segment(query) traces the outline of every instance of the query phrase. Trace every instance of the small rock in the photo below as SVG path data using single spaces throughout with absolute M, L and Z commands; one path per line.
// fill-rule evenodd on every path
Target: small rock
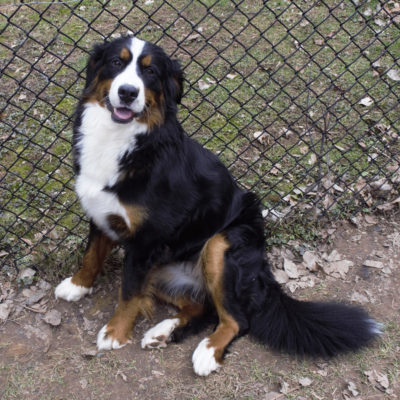
M 36 271 L 30 268 L 25 268 L 25 269 L 21 271 L 17 279 L 23 283 L 25 285 L 31 285 L 33 281 L 34 276 L 36 273 Z
M 274 276 L 278 283 L 283 284 L 287 283 L 289 281 L 289 277 L 287 273 L 285 271 L 281 270 L 275 270 L 274 272 Z
M 46 291 L 40 290 L 39 290 L 35 292 L 26 300 L 26 305 L 29 306 L 30 306 L 38 302 L 46 295 Z
M 21 293 L 22 295 L 23 296 L 27 298 L 28 298 L 33 295 L 34 292 L 30 289 L 28 288 L 24 288 L 26 289 L 23 289 Z
M 348 260 L 342 260 L 338 261 L 335 261 L 325 264 L 322 265 L 322 268 L 326 274 L 330 275 L 337 278 L 341 278 L 344 279 L 349 270 L 349 267 L 353 266 L 354 264 L 352 261 Z
M 381 269 L 385 266 L 384 265 L 382 262 L 373 260 L 365 260 L 363 264 L 364 266 L 374 268 Z
M 287 274 L 289 278 L 293 279 L 297 279 L 300 275 L 300 274 L 298 271 L 297 265 L 289 259 L 285 258 L 284 261 L 284 270 Z
M 306 268 L 311 271 L 317 271 L 318 269 L 318 258 L 316 254 L 310 251 L 306 251 L 303 255 L 303 262 Z
M 58 310 L 54 309 L 49 311 L 44 315 L 43 320 L 47 323 L 53 326 L 57 326 L 60 325 L 61 321 L 61 314 Z
M 91 348 L 89 349 L 84 349 L 81 354 L 83 358 L 91 358 L 96 356 L 97 354 L 97 349 L 95 348 Z
M 47 291 L 51 289 L 52 288 L 51 284 L 46 281 L 42 279 L 41 279 L 37 285 L 39 289 L 41 289 L 45 291 Z

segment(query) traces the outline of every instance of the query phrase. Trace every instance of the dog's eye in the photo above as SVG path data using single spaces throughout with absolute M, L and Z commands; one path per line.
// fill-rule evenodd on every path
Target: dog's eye
M 122 67 L 122 62 L 119 58 L 115 58 L 111 60 L 111 64 L 115 67 L 119 68 Z
M 147 67 L 145 70 L 145 72 L 149 75 L 153 75 L 154 73 L 154 69 L 153 71 L 152 67 Z

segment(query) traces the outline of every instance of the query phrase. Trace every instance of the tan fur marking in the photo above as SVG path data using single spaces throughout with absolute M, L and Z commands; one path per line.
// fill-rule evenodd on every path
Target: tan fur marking
M 84 102 L 98 102 L 101 106 L 105 107 L 106 96 L 109 92 L 112 82 L 111 78 L 103 81 L 99 81 L 98 75 L 97 75 L 90 86 L 84 94 Z
M 120 53 L 120 58 L 125 61 L 129 61 L 131 56 L 130 52 L 127 48 L 123 48 Z
M 152 57 L 151 55 L 147 55 L 145 56 L 141 59 L 141 63 L 143 67 L 149 67 L 151 65 Z
M 161 126 L 164 122 L 165 118 L 164 111 L 164 97 L 162 93 L 159 95 L 147 88 L 145 88 L 145 99 L 146 107 L 144 112 L 140 118 L 139 117 L 139 122 L 146 123 L 148 127 L 148 131 L 152 129 L 156 126 Z
M 139 313 L 147 316 L 151 315 L 153 304 L 152 299 L 146 295 L 136 296 L 127 301 L 123 300 L 120 292 L 118 305 L 113 316 L 107 324 L 106 331 L 106 336 L 117 340 L 121 344 L 127 343 L 132 337 L 132 329 L 135 321 Z
M 126 212 L 130 222 L 130 227 L 128 227 L 125 221 L 121 216 L 113 214 L 108 216 L 108 223 L 110 228 L 117 233 L 120 238 L 126 239 L 130 237 L 135 233 L 145 220 L 147 216 L 147 213 L 144 207 L 140 206 L 122 204 Z
M 193 318 L 202 314 L 204 310 L 204 304 L 197 303 L 188 298 L 183 296 L 175 298 L 163 293 L 159 291 L 155 291 L 154 294 L 158 299 L 170 304 L 172 304 L 180 310 L 177 314 L 170 318 L 179 318 L 179 327 L 182 327 L 188 324 Z
M 117 339 L 120 344 L 125 344 L 132 338 L 132 329 L 137 316 L 140 314 L 146 318 L 151 320 L 152 316 L 154 303 L 153 297 L 154 291 L 153 283 L 155 278 L 154 273 L 155 269 L 153 268 L 149 273 L 146 284 L 141 294 L 133 297 L 127 301 L 123 300 L 121 290 L 119 292 L 119 298 L 117 307 L 113 316 L 107 324 L 106 335 L 115 339 Z
M 208 347 L 212 347 L 215 349 L 214 356 L 219 363 L 221 363 L 226 346 L 232 341 L 239 331 L 239 326 L 232 316 L 228 313 L 223 304 L 224 299 L 223 278 L 224 269 L 225 265 L 224 260 L 225 252 L 229 249 L 229 244 L 225 237 L 221 234 L 217 234 L 206 242 L 201 255 L 203 265 L 205 281 L 210 292 L 219 317 L 219 323 L 215 332 L 209 338 Z
M 72 276 L 71 283 L 88 288 L 92 287 L 94 280 L 103 267 L 104 260 L 116 244 L 101 232 L 99 235 L 92 239 L 86 252 L 83 259 L 83 264 L 80 270 Z

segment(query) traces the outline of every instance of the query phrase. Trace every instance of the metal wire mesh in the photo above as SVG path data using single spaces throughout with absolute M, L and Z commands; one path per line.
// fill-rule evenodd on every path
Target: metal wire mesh
M 1 128 L 0 185 L 1 211 L 0 241 L 0 264 L 5 268 L 44 262 L 60 263 L 73 254 L 86 234 L 83 214 L 74 193 L 70 151 L 74 108 L 83 85 L 84 69 L 88 52 L 94 43 L 130 31 L 141 38 L 159 44 L 167 53 L 181 61 L 186 75 L 186 89 L 179 117 L 187 132 L 220 156 L 243 186 L 257 192 L 264 202 L 266 222 L 275 223 L 292 218 L 312 219 L 322 215 L 342 216 L 357 212 L 361 209 L 389 211 L 397 205 L 400 171 L 399 141 L 400 11 L 398 4 L 390 1 L 343 0 L 297 1 L 282 0 L 260 1 L 201 0 L 183 1 L 144 0 L 131 2 L 120 0 L 74 0 L 62 2 L 31 2 L 0 5 Z

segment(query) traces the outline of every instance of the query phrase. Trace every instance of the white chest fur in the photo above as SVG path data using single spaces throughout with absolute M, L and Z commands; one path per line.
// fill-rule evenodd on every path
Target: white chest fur
M 119 175 L 119 162 L 122 156 L 128 152 L 133 150 L 136 142 L 136 135 L 146 132 L 148 126 L 134 120 L 127 124 L 119 124 L 112 121 L 108 110 L 95 103 L 87 103 L 83 112 L 81 125 L 79 129 L 81 134 L 80 138 L 77 144 L 80 156 L 79 160 L 80 166 L 80 171 L 76 181 L 76 191 L 83 207 L 88 216 L 93 219 L 96 225 L 113 240 L 118 240 L 117 235 L 109 228 L 107 219 L 109 215 L 114 214 L 119 215 L 130 225 L 128 217 L 118 198 L 115 194 L 104 190 L 105 187 L 115 184 Z

